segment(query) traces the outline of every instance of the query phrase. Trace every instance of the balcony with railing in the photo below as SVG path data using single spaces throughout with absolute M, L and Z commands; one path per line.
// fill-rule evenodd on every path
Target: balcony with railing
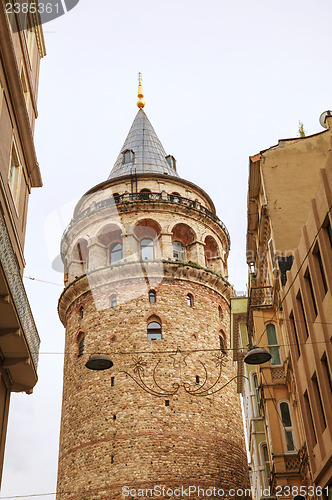
M 248 335 L 252 337 L 253 329 L 253 310 L 258 309 L 271 308 L 274 304 L 274 290 L 272 286 L 263 286 L 259 287 L 255 286 L 250 288 L 250 291 L 248 300 L 247 321 L 247 325 Z
M 253 287 L 250 289 L 249 302 L 249 307 L 256 308 L 269 307 L 273 307 L 273 286 L 263 286 L 261 287 Z
M 164 192 L 160 193 L 144 192 L 139 192 L 137 193 L 125 193 L 121 195 L 112 196 L 98 202 L 79 213 L 75 218 L 73 218 L 67 229 L 67 230 L 78 221 L 105 207 L 117 206 L 118 210 L 131 203 L 135 203 L 139 202 L 146 203 L 172 203 L 181 205 L 193 210 L 199 211 L 219 224 L 225 233 L 230 246 L 230 235 L 224 223 L 215 215 L 197 201 L 189 199 L 176 195 L 169 194 Z
M 20 272 L 16 257 L 1 208 L 0 209 L 0 348 L 2 357 L 1 366 L 7 373 L 10 384 L 10 390 L 19 392 L 24 391 L 30 393 L 37 381 L 37 369 L 40 341 Z

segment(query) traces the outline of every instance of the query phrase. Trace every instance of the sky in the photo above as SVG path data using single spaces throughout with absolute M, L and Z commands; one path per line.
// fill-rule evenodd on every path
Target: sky
M 142 72 L 147 114 L 167 153 L 176 157 L 178 174 L 203 188 L 213 198 L 219 218 L 226 224 L 231 236 L 231 251 L 229 259 L 229 280 L 237 290 L 245 290 L 247 275 L 245 255 L 248 157 L 276 144 L 281 139 L 298 136 L 299 121 L 303 122 L 307 135 L 320 132 L 319 115 L 332 107 L 330 83 L 332 79 L 331 54 L 331 31 L 326 22 L 332 18 L 332 3 L 328 0 L 313 1 L 303 0 L 204 0 L 122 0 L 80 0 L 79 4 L 65 15 L 44 25 L 47 55 L 41 62 L 38 105 L 39 115 L 36 125 L 35 140 L 44 186 L 31 191 L 25 251 L 26 265 L 24 281 L 41 340 L 39 380 L 32 395 L 12 394 L 3 476 L 0 498 L 37 494 L 39 499 L 55 499 L 56 480 L 62 389 L 64 329 L 57 316 L 57 300 L 63 288 L 63 275 L 52 268 L 53 259 L 58 255 L 60 234 L 69 222 L 73 205 L 88 189 L 107 178 L 136 114 L 138 71 Z

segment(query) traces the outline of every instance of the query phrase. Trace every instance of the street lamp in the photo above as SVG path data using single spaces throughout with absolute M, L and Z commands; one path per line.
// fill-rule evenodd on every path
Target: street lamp
M 94 370 L 103 370 L 111 368 L 113 366 L 113 362 L 111 360 L 107 355 L 101 354 L 94 354 L 89 357 L 89 358 L 85 366 L 89 369 Z
M 255 347 L 249 351 L 248 352 L 244 358 L 244 362 L 247 364 L 252 365 L 259 365 L 265 363 L 271 359 L 272 357 L 270 353 L 264 349 L 259 347 Z

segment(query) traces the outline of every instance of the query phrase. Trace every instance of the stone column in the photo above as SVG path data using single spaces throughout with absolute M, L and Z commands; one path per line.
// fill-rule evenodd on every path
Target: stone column
M 191 251 L 191 260 L 195 262 L 199 265 L 205 267 L 206 267 L 205 257 L 204 250 L 204 242 L 197 240 L 192 244 Z
M 161 258 L 166 259 L 164 260 L 173 259 L 173 252 L 172 237 L 172 233 L 170 232 L 161 232 L 159 236 L 160 245 L 161 253 Z
M 102 267 L 104 267 L 109 263 L 107 258 L 108 250 L 105 246 L 98 242 L 93 242 L 93 243 L 89 245 L 88 250 L 89 248 L 89 266 L 88 264 L 89 270 L 90 270 Z

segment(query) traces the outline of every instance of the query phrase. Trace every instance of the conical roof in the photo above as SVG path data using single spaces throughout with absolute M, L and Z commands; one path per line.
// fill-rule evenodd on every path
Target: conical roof
M 143 109 L 139 109 L 126 139 L 118 157 L 110 174 L 109 179 L 132 174 L 152 173 L 175 176 L 179 177 L 175 169 L 170 165 L 166 159 L 166 153 L 157 135 Z M 127 149 L 135 154 L 127 155 L 126 160 L 124 153 Z M 131 161 L 127 161 L 129 156 Z

